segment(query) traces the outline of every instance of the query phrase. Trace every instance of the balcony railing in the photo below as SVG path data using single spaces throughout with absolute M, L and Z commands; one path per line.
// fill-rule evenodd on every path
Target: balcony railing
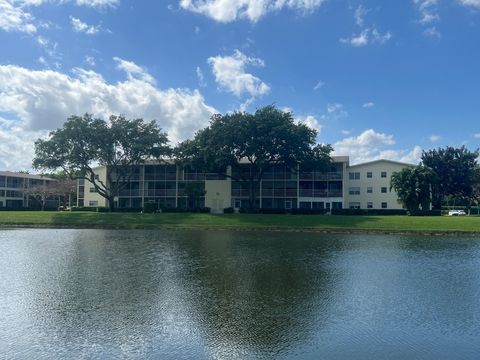
M 300 180 L 317 180 L 321 181 L 334 180 L 343 180 L 343 173 L 341 172 L 326 172 L 328 173 L 322 172 L 300 172 L 299 177 Z
M 153 190 L 145 190 L 144 192 L 144 196 L 151 197 L 175 197 L 176 195 L 176 190 L 174 189 L 163 189 L 155 190 L 151 189 Z
M 185 173 L 184 176 L 184 180 L 189 181 L 195 181 L 214 180 L 225 180 L 226 176 L 221 174 L 213 173 Z
M 342 190 L 324 190 L 304 189 L 300 189 L 299 192 L 299 196 L 302 197 L 326 198 L 335 197 L 341 197 L 344 195 L 343 194 Z

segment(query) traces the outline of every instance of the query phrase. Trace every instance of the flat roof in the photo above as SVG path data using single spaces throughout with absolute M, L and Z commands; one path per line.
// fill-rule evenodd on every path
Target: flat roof
M 21 178 L 35 179 L 42 180 L 56 180 L 42 175 L 32 174 L 21 173 L 17 172 L 5 171 L 0 171 L 0 176 L 14 177 Z

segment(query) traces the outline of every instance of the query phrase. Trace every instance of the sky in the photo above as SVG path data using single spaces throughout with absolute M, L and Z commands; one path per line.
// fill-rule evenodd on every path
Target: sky
M 318 130 L 318 142 L 332 144 L 336 155 L 349 155 L 352 164 L 381 158 L 417 163 L 423 150 L 447 146 L 466 146 L 473 151 L 480 145 L 480 0 L 141 0 L 0 0 L 0 170 L 30 170 L 34 151 L 33 142 L 61 126 L 69 116 L 90 113 L 106 119 L 111 114 L 122 114 L 130 118 L 155 119 L 168 134 L 172 145 L 193 136 L 196 131 L 206 126 L 212 114 L 238 110 L 251 112 L 270 103 L 294 114 L 296 120 Z

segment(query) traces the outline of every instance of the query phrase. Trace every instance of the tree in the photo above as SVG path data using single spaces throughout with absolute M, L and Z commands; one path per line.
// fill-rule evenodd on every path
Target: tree
M 55 186 L 56 184 L 52 182 L 48 183 L 45 183 L 33 185 L 28 188 L 25 192 L 29 197 L 31 199 L 35 200 L 40 206 L 41 211 L 44 211 L 47 200 L 53 198 L 56 194 Z
M 35 143 L 35 156 L 33 162 L 34 168 L 55 171 L 61 170 L 72 179 L 84 179 L 91 182 L 99 194 L 107 200 L 111 211 L 114 211 L 114 199 L 128 184 L 133 175 L 131 165 L 139 164 L 148 159 L 157 159 L 170 154 L 167 135 L 162 132 L 155 121 L 146 122 L 142 119 L 127 119 L 123 116 L 111 116 L 108 122 L 102 119 L 94 118 L 89 113 L 82 116 L 72 116 L 65 122 L 63 127 L 51 132 L 48 139 L 38 139 Z M 107 166 L 107 173 L 106 182 L 99 178 L 94 170 L 94 165 Z
M 440 209 L 444 198 L 448 196 L 465 201 L 470 203 L 474 196 L 474 188 L 476 177 L 476 172 L 478 168 L 477 159 L 480 156 L 478 150 L 474 151 L 470 151 L 463 146 L 459 148 L 447 147 L 422 152 L 422 164 L 432 169 L 436 176 L 436 179 L 433 185 L 432 191 L 434 208 Z
M 200 199 L 205 196 L 206 192 L 204 186 L 201 185 L 203 184 L 197 183 L 187 183 L 185 184 L 184 193 L 186 197 L 187 195 L 187 205 L 186 203 L 187 208 L 199 209 Z
M 398 172 L 393 173 L 391 179 L 390 189 L 394 189 L 397 194 L 400 201 L 410 214 L 414 214 L 419 211 L 420 206 L 422 210 L 427 210 L 430 208 L 431 198 L 431 188 L 434 181 L 435 175 L 430 168 L 423 166 L 417 166 L 413 167 L 407 167 Z
M 300 163 L 319 168 L 326 168 L 331 161 L 330 154 L 333 149 L 330 145 L 322 145 L 316 144 L 317 131 L 302 123 L 296 124 L 291 113 L 282 111 L 271 105 L 257 110 L 253 115 L 242 111 L 223 115 L 217 114 L 212 117 L 209 126 L 197 132 L 194 138 L 180 143 L 175 150 L 175 155 L 180 165 L 203 169 L 225 175 L 248 186 L 250 208 L 255 207 L 256 193 L 255 189 L 262 179 L 265 172 L 274 163 L 282 163 L 289 169 L 296 169 Z M 248 171 L 241 171 L 246 164 Z M 226 172 L 230 165 L 232 173 Z

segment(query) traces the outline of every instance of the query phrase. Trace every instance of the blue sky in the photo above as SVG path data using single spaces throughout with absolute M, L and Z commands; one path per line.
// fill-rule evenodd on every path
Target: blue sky
M 424 149 L 449 145 L 476 149 L 480 142 L 480 0 L 171 0 L 161 1 L 103 0 L 0 0 L 0 170 L 30 169 L 33 152 L 33 141 L 61 125 L 69 115 L 89 112 L 105 118 L 111 113 L 157 120 L 173 143 L 190 137 L 207 123 L 211 115 L 240 109 L 250 111 L 270 103 L 293 112 L 296 118 L 319 130 L 318 142 L 333 144 L 338 155 L 350 155 L 353 163 L 380 158 L 416 162 Z

